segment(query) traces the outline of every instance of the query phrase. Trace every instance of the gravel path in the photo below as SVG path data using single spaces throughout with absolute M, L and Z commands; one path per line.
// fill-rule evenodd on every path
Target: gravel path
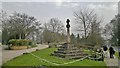
M 0 46 L 0 67 L 2 64 L 2 46 Z
M 109 65 L 109 68 L 118 67 L 118 66 L 120 62 L 120 61 L 115 55 L 114 58 L 110 59 L 112 58 L 108 58 L 111 57 L 109 55 L 109 51 L 108 54 L 107 58 L 105 58 L 105 62 L 108 67 Z M 120 68 L 120 67 L 119 66 L 119 68 Z
M 2 51 L 2 56 L 0 54 L 0 57 L 2 57 L 2 60 L 1 62 L 4 63 L 18 56 L 23 55 L 21 54 L 28 52 L 26 51 L 32 52 L 37 50 L 35 49 L 43 49 L 48 47 L 48 45 L 37 44 L 37 47 L 32 48 L 23 50 L 5 50 L 3 49 L 7 47 L 3 46 L 2 45 L 2 49 L 0 51 Z

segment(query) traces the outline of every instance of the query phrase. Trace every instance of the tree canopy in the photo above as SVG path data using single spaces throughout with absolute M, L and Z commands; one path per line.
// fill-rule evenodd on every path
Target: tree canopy
M 2 37 L 3 41 L 8 41 L 10 39 L 26 39 L 30 38 L 28 37 L 30 34 L 40 30 L 41 29 L 40 25 L 41 25 L 39 21 L 34 17 L 32 16 L 28 16 L 27 14 L 23 13 L 18 13 L 16 12 L 12 14 L 13 15 L 8 16 L 7 17 L 5 12 L 3 16 L 2 19 L 3 17 L 2 22 L 2 27 L 3 25 L 2 33 Z

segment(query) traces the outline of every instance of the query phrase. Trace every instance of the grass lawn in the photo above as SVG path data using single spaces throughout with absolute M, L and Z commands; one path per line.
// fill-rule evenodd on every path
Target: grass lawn
M 120 59 L 118 51 L 117 53 L 116 51 L 115 56 L 116 56 Z
M 8 63 L 3 64 L 3 66 L 44 66 L 42 65 L 49 66 L 56 66 L 56 65 L 51 64 L 38 59 L 38 58 L 35 57 L 30 54 L 24 54 L 24 55 L 17 57 L 12 60 L 7 62 Z M 33 54 L 40 57 L 52 62 L 62 64 L 68 62 L 75 61 L 73 60 L 67 60 L 61 59 L 59 58 L 54 56 L 50 56 L 51 53 L 54 53 L 52 52 L 58 49 L 55 48 L 48 48 L 44 49 L 37 51 L 31 53 Z M 74 63 L 68 64 L 63 66 L 106 66 L 105 62 L 101 61 L 97 61 L 85 59 L 86 60 L 76 62 Z

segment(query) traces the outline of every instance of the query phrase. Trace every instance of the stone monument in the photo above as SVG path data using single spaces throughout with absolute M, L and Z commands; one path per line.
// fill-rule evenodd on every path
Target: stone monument
M 66 22 L 68 24 L 66 25 L 67 31 L 67 43 L 70 43 L 70 23 L 69 25 L 70 20 L 68 18 Z
M 87 54 L 84 53 L 82 49 L 83 48 L 78 48 L 73 44 L 70 42 L 70 23 L 69 25 L 70 20 L 68 18 L 66 22 L 68 24 L 66 25 L 67 31 L 67 43 L 65 43 L 60 47 L 59 47 L 57 51 L 54 51 L 53 55 L 64 59 L 70 59 L 81 58 L 87 55 Z

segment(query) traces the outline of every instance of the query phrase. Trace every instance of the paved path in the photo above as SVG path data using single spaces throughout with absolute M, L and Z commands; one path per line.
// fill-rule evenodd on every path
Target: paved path
M 2 51 L 1 49 L 2 53 L 2 63 L 6 63 L 5 62 L 10 60 L 14 58 L 23 54 L 24 53 L 26 53 L 26 50 L 30 52 L 36 51 L 36 49 L 43 49 L 48 47 L 48 45 L 44 45 L 38 44 L 37 47 L 28 49 L 20 50 L 5 50 L 3 49 L 7 47 L 3 46 L 2 47 Z
M 105 62 L 108 67 L 109 65 L 109 68 L 114 68 L 111 66 L 119 66 L 120 60 L 119 60 L 115 55 L 113 59 L 109 58 L 110 56 L 109 55 L 109 51 L 108 54 L 107 58 L 105 58 Z M 119 67 L 119 68 L 120 68 L 120 67 Z
M 2 46 L 0 46 L 0 67 L 2 64 Z

